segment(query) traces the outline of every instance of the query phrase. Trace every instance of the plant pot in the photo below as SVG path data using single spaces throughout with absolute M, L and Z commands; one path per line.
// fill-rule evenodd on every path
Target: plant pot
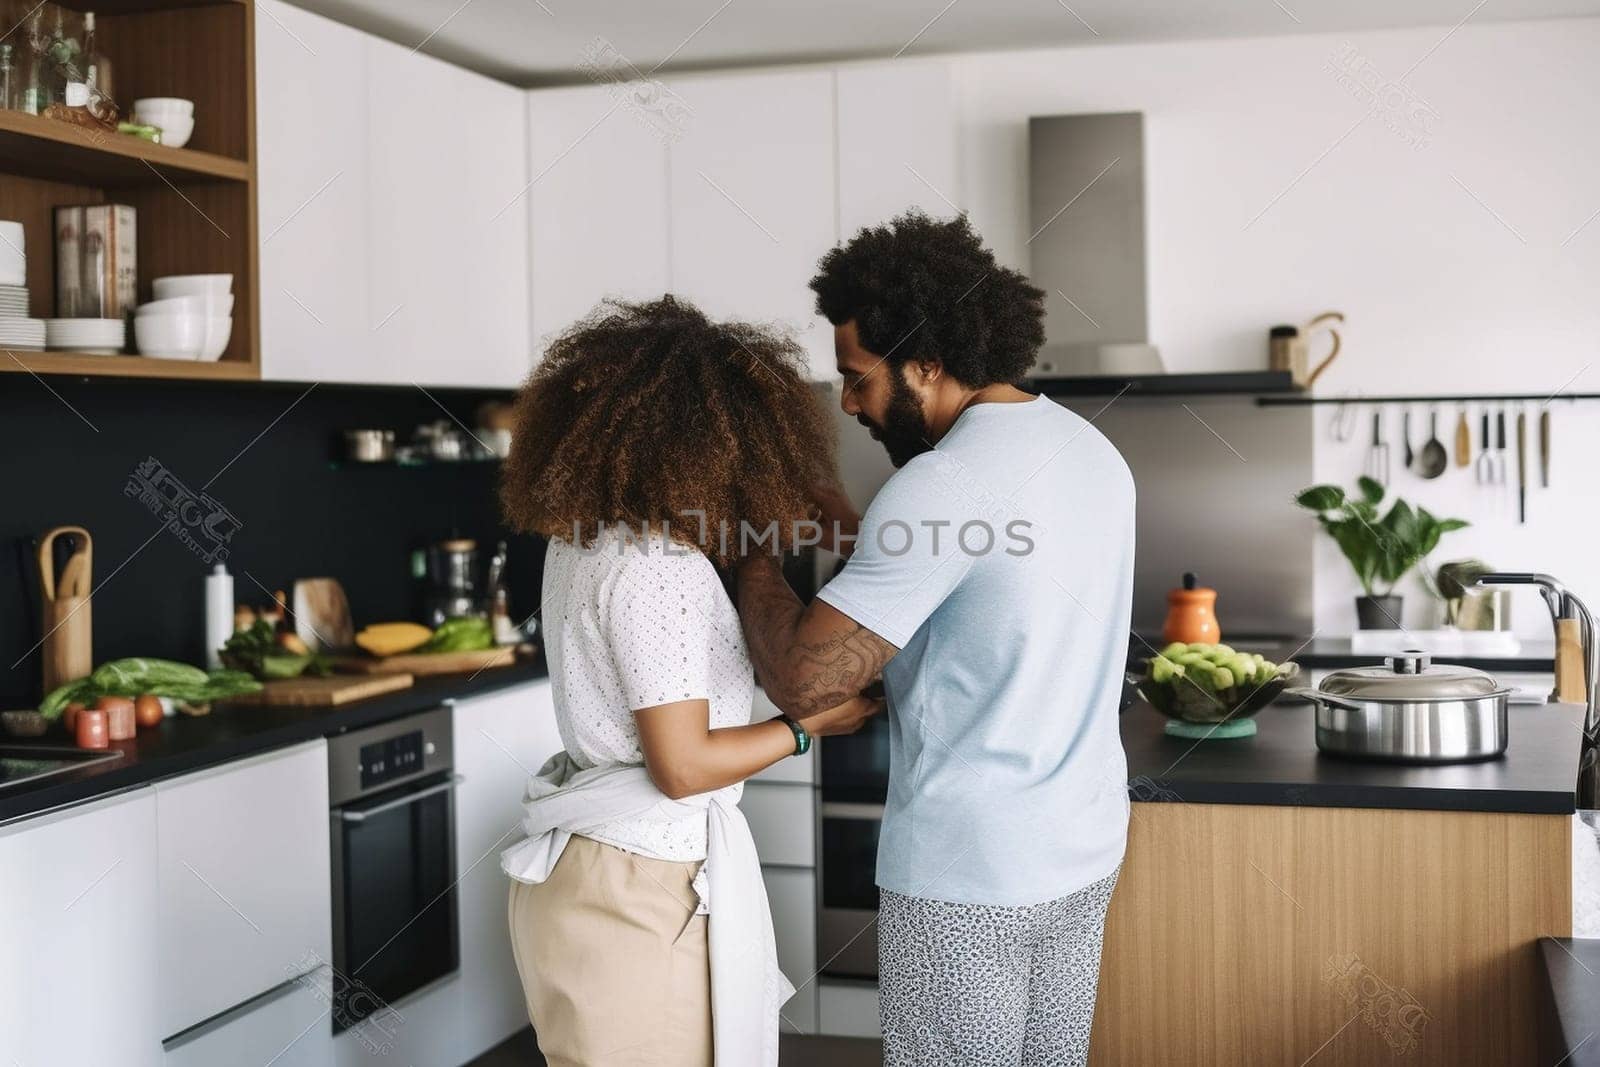
M 1382 596 L 1358 596 L 1355 601 L 1359 628 L 1365 630 L 1401 630 L 1400 622 L 1402 607 L 1402 596 L 1391 594 Z

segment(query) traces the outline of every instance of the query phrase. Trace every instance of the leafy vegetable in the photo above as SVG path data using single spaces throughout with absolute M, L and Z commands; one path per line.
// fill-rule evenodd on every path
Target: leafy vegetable
M 156 659 L 131 658 L 108 662 L 86 677 L 59 687 L 47 695 L 39 707 L 39 712 L 48 719 L 56 719 L 68 703 L 91 704 L 102 696 L 133 696 L 151 694 L 191 703 L 210 702 L 261 690 L 261 684 L 246 673 L 232 670 L 204 671 L 186 664 Z
M 331 667 L 324 658 L 316 654 L 286 651 L 279 640 L 272 622 L 268 620 L 257 620 L 253 625 L 230 636 L 220 651 L 220 657 L 227 666 L 239 671 L 246 671 L 257 678 L 270 680 L 296 677 L 307 671 L 321 675 L 329 673 Z
M 486 619 L 475 617 L 460 617 L 448 619 L 437 628 L 427 642 L 418 647 L 415 651 L 425 653 L 474 651 L 492 648 L 494 643 L 492 628 Z
M 1398 498 L 1380 519 L 1378 507 L 1387 492 L 1381 484 L 1365 476 L 1358 480 L 1358 496 L 1349 497 L 1341 487 L 1330 485 L 1312 486 L 1295 497 L 1299 506 L 1316 513 L 1319 524 L 1332 537 L 1350 563 L 1367 596 L 1387 595 L 1400 579 L 1435 548 L 1443 534 L 1469 526 L 1465 520 L 1437 518 L 1424 508 L 1414 507 Z

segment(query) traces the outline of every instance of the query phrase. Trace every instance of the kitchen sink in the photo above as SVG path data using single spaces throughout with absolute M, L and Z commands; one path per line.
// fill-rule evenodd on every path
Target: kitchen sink
M 0 745 L 0 790 L 109 760 L 122 759 L 123 753 L 119 751 L 99 752 L 70 747 Z

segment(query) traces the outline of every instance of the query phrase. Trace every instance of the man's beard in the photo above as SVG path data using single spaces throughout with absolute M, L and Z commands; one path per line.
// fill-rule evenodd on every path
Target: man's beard
M 898 469 L 915 457 L 933 447 L 928 441 L 923 407 L 920 397 L 913 392 L 900 373 L 891 373 L 890 397 L 882 427 L 860 414 L 856 420 L 869 431 L 872 437 L 884 445 L 893 466 Z

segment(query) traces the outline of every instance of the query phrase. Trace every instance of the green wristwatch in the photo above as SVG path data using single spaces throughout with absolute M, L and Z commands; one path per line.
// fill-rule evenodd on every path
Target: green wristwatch
M 800 723 L 786 714 L 780 714 L 777 718 L 790 728 L 795 738 L 795 750 L 793 755 L 798 756 L 805 754 L 811 746 L 812 738 Z

